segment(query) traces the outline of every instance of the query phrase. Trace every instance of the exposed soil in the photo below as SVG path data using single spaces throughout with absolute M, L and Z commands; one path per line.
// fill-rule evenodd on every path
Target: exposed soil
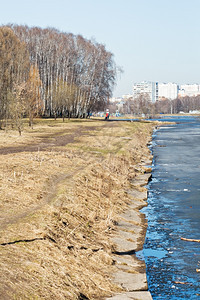
M 80 127 L 73 130 L 71 134 L 65 134 L 65 131 L 61 131 L 56 133 L 57 134 L 51 134 L 40 136 L 39 135 L 40 142 L 34 143 L 29 144 L 21 146 L 14 146 L 10 147 L 0 148 L 0 155 L 4 155 L 8 154 L 24 152 L 33 152 L 49 150 L 56 147 L 57 148 L 63 146 L 65 146 L 70 143 L 73 143 L 76 139 L 84 134 L 84 131 L 88 129 L 88 127 L 84 127 L 83 125 L 80 129 Z M 95 130 L 99 127 L 91 126 L 88 131 L 92 131 Z M 112 126 L 111 123 L 106 123 L 106 126 Z

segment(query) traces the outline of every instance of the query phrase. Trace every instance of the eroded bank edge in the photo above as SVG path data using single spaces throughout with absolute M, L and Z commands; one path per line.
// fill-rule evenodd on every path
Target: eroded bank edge
M 137 258 L 136 256 L 136 252 L 143 249 L 143 247 L 145 240 L 147 228 L 147 220 L 144 213 L 140 211 L 143 207 L 147 206 L 147 185 L 152 178 L 151 169 L 153 158 L 151 149 L 148 158 L 142 161 L 139 166 L 141 167 L 141 173 L 134 178 L 131 182 L 131 188 L 128 192 L 131 196 L 132 199 L 128 210 L 123 213 L 119 218 L 120 220 L 117 225 L 117 233 L 112 239 L 116 246 L 116 250 L 113 254 L 113 258 L 116 264 L 118 271 L 113 276 L 113 280 L 117 285 L 121 286 L 124 292 L 116 294 L 106 299 L 121 300 L 132 299 L 151 300 L 152 298 L 151 294 L 148 290 L 148 287 L 146 273 L 146 266 L 144 261 Z M 147 144 L 148 148 L 151 144 L 153 135 L 158 126 L 154 126 L 152 134 Z

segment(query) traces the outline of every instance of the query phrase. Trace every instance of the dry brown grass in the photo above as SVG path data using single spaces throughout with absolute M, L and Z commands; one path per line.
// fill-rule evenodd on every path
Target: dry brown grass
M 20 139 L 14 132 L 0 133 L 0 147 L 23 147 L 23 145 L 41 144 L 48 139 L 48 147 L 43 150 L 1 155 L 0 171 L 1 199 L 0 206 L 1 210 L 0 217 L 1 245 L 0 275 L 1 279 L 0 289 L 1 299 L 81 299 L 82 294 L 91 299 L 101 299 L 120 289 L 110 281 L 111 273 L 115 271 L 111 254 L 114 247 L 109 238 L 115 230 L 115 226 L 119 213 L 125 210 L 129 202 L 129 197 L 126 192 L 130 185 L 130 179 L 136 176 L 141 172 L 140 162 L 150 154 L 146 146 L 152 131 L 152 125 L 147 123 L 114 123 L 94 121 L 67 122 L 38 120 L 32 132 L 27 128 Z M 76 137 L 65 145 L 58 143 L 67 135 L 73 136 L 74 132 Z

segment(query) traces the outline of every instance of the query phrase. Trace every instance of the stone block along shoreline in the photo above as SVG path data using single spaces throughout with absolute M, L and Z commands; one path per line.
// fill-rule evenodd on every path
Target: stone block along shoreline
M 147 225 L 147 221 L 144 215 L 139 210 L 147 205 L 147 190 L 146 186 L 151 178 L 151 168 L 145 167 L 152 164 L 152 157 L 150 156 L 148 160 L 145 161 L 140 165 L 141 169 L 141 173 L 134 178 L 131 182 L 131 189 L 127 192 L 131 197 L 131 202 L 128 208 L 124 213 L 120 215 L 119 221 L 117 225 L 117 232 L 112 238 L 112 240 L 116 246 L 116 250 L 113 254 L 113 260 L 114 260 L 118 270 L 113 276 L 113 280 L 117 285 L 121 286 L 124 292 L 105 299 L 108 300 L 123 300 L 134 299 L 149 300 L 153 298 L 148 290 L 145 262 L 140 260 L 136 257 L 136 252 L 142 249 L 144 243 Z

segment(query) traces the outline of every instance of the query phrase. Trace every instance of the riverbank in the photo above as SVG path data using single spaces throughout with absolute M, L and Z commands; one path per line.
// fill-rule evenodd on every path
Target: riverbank
M 148 300 L 152 299 L 150 292 L 148 290 L 145 261 L 137 259 L 136 252 L 142 249 L 144 244 L 147 227 L 147 221 L 144 215 L 139 210 L 147 205 L 147 190 L 146 186 L 151 178 L 151 171 L 152 157 L 150 154 L 147 158 L 142 160 L 138 165 L 140 168 L 140 173 L 131 180 L 131 188 L 127 191 L 131 198 L 131 200 L 127 210 L 117 218 L 119 219 L 116 228 L 116 232 L 112 238 L 115 245 L 115 250 L 112 256 L 116 264 L 117 272 L 114 273 L 113 278 L 114 282 L 122 286 L 124 292 L 117 294 L 110 298 L 105 299 L 122 300 L 137 299 Z
M 138 176 L 131 182 L 132 186 L 132 190 L 129 191 L 132 199 L 127 211 L 120 215 L 118 224 L 117 225 L 117 233 L 112 239 L 116 246 L 116 250 L 113 254 L 113 258 L 116 263 L 117 271 L 113 276 L 114 282 L 121 285 L 125 292 L 116 295 L 106 299 L 120 300 L 137 299 L 148 300 L 152 299 L 151 295 L 148 289 L 146 271 L 146 267 L 144 261 L 140 260 L 136 257 L 136 252 L 143 248 L 147 226 L 147 221 L 144 216 L 139 210 L 147 205 L 147 191 L 144 187 L 150 181 L 151 175 L 145 165 L 151 164 L 151 158 L 142 164 L 144 173 Z
M 146 227 L 145 221 L 138 210 L 146 204 L 146 189 L 144 185 L 148 179 L 149 174 L 146 166 L 151 160 L 151 155 L 147 145 L 151 138 L 153 123 L 133 122 L 102 122 L 90 120 L 86 121 L 67 121 L 63 123 L 59 120 L 37 120 L 33 130 L 26 128 L 20 138 L 13 130 L 6 133 L 1 132 L 0 146 L 1 164 L 1 199 L 0 230 L 1 234 L 0 245 L 1 258 L 0 263 L 0 274 L 1 278 L 0 293 L 4 299 L 101 299 L 127 291 L 132 293 L 132 288 L 127 287 L 133 282 L 122 283 L 121 278 L 125 272 L 130 279 L 134 277 L 138 282 L 139 286 L 136 291 L 146 289 L 145 265 L 134 257 L 132 262 L 132 255 L 123 252 L 140 250 L 142 246 Z

